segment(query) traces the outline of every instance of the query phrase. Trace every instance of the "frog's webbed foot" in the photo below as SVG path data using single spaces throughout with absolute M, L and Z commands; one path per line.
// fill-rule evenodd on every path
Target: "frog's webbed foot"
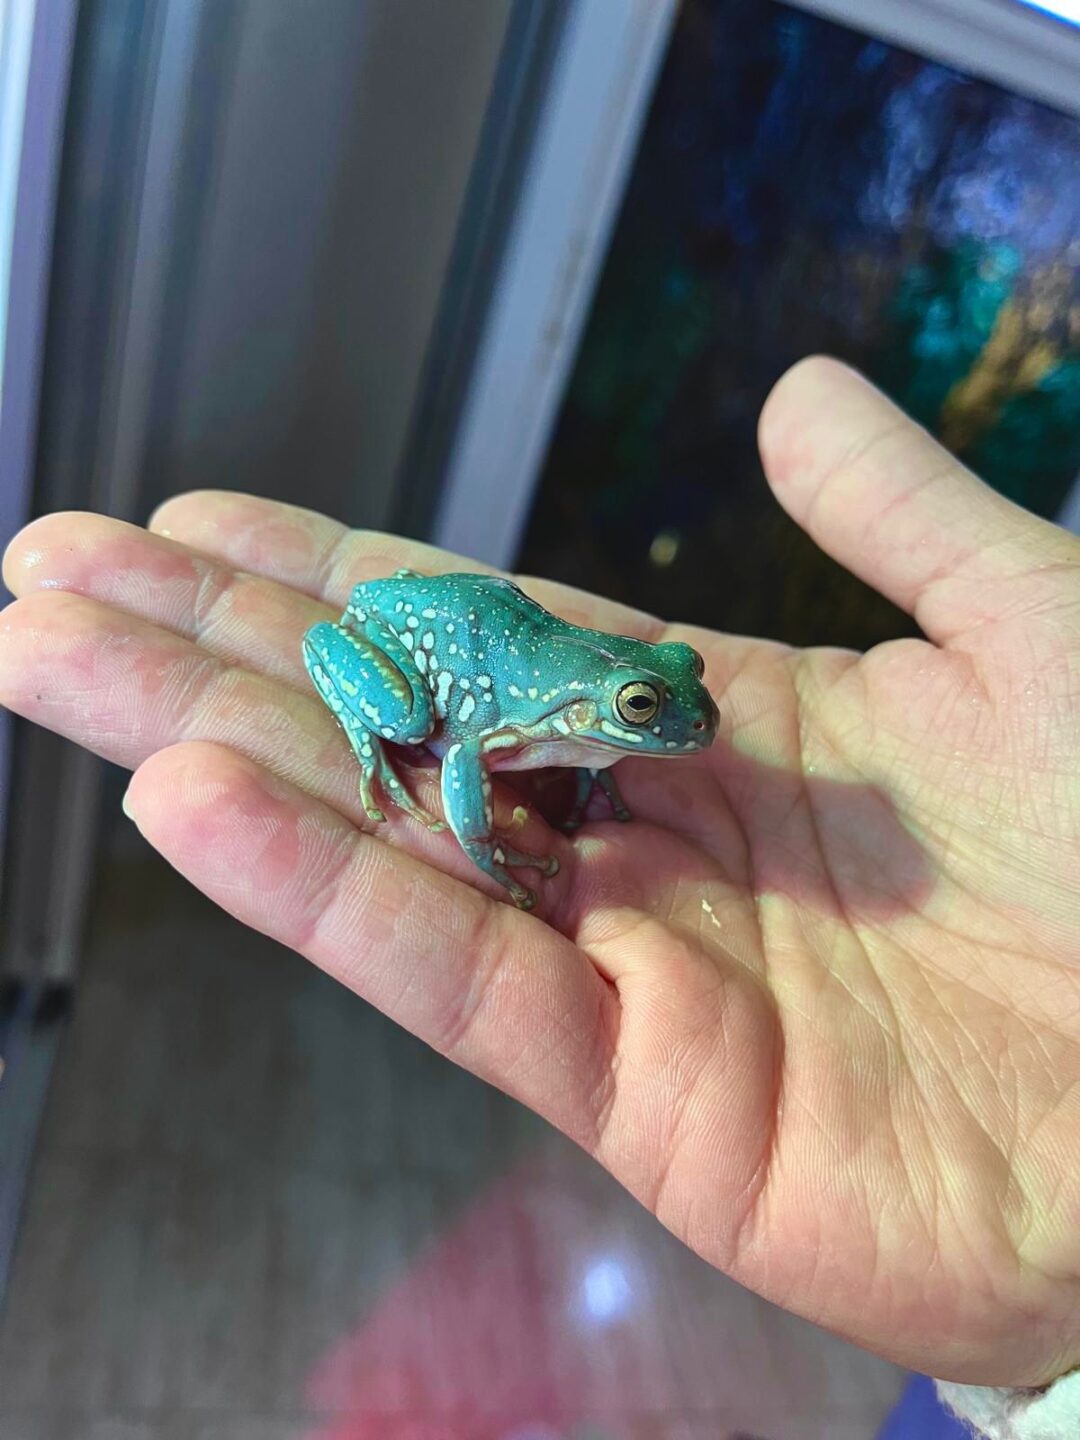
M 383 823 L 387 817 L 375 797 L 376 781 L 384 796 L 399 808 L 435 832 L 445 829 L 445 824 L 416 801 L 400 779 L 384 747 L 376 737 L 352 717 L 346 713 L 339 716 L 360 767 L 359 790 L 361 804 L 369 820 L 375 823 Z
M 381 745 L 372 736 L 372 742 L 377 753 L 374 765 L 374 772 L 383 791 L 398 807 L 436 833 L 446 829 L 446 824 L 416 801 L 399 778 L 390 759 Z M 380 812 L 373 816 L 364 793 L 364 775 L 362 770 L 361 787 L 361 798 L 369 817 L 375 820 L 384 818 Z M 370 778 L 367 785 L 370 792 Z
M 531 910 L 536 902 L 536 893 L 517 881 L 507 866 L 537 868 L 548 878 L 558 872 L 559 862 L 555 855 L 539 856 L 518 850 L 499 838 L 495 832 L 491 781 L 482 760 L 479 741 L 453 744 L 444 757 L 442 773 L 442 796 L 448 822 L 464 851 L 476 865 L 505 888 L 519 909 Z
M 537 898 L 536 893 L 516 880 L 506 866 L 521 866 L 539 869 L 546 879 L 558 874 L 559 862 L 554 855 L 536 856 L 510 848 L 494 837 L 460 840 L 462 848 L 472 861 L 506 888 L 517 907 L 524 910 L 533 910 Z
M 615 819 L 623 823 L 633 818 L 625 804 L 611 770 L 580 767 L 577 771 L 577 779 L 575 799 L 570 811 L 560 828 L 567 833 L 575 832 L 581 825 L 595 786 L 599 785 L 609 800 Z

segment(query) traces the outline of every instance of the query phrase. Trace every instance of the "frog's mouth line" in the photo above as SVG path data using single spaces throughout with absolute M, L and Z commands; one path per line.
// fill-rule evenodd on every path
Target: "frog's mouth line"
M 691 753 L 700 753 L 706 746 L 698 740 L 690 740 L 683 742 L 664 742 L 663 748 L 648 744 L 646 735 L 635 736 L 605 719 L 600 721 L 596 728 L 577 732 L 580 740 L 587 743 L 593 742 L 603 750 L 619 749 L 625 753 L 639 755 L 651 758 L 679 758 Z M 625 742 L 632 739 L 632 743 Z

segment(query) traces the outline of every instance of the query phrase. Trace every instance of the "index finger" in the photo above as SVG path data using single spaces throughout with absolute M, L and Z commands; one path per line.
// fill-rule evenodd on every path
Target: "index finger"
M 233 492 L 193 491 L 168 500 L 151 516 L 147 528 L 250 573 L 271 579 L 343 609 L 355 583 L 385 576 L 402 567 L 433 575 L 456 571 L 492 574 L 503 573 L 491 566 L 415 540 L 371 530 L 355 530 L 316 512 L 298 506 Z M 565 585 L 530 577 L 522 582 L 531 596 L 572 623 L 649 640 L 657 640 L 666 628 L 660 620 L 644 612 Z

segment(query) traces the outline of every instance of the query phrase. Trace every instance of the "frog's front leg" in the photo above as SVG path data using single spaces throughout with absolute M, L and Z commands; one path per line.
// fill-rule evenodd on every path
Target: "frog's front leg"
M 610 768 L 578 767 L 575 799 L 570 812 L 562 826 L 563 831 L 571 832 L 579 828 L 583 821 L 585 813 L 594 788 L 598 784 L 607 797 L 617 820 L 625 822 L 633 817 L 626 806 Z
M 336 624 L 324 623 L 312 627 L 304 637 L 304 663 L 320 695 L 339 721 L 361 768 L 360 791 L 362 805 L 371 820 L 378 822 L 386 819 L 374 796 L 373 782 L 377 779 L 381 788 L 398 806 L 433 830 L 443 830 L 444 824 L 415 801 L 398 778 L 382 742 L 419 745 L 431 733 L 435 720 L 431 697 L 405 646 L 385 627 L 376 626 L 377 636 Z
M 523 909 L 531 909 L 535 903 L 535 893 L 515 880 L 506 867 L 510 865 L 539 868 L 546 876 L 553 876 L 559 869 L 557 857 L 531 855 L 512 848 L 495 834 L 491 780 L 481 754 L 481 743 L 477 738 L 451 745 L 442 761 L 442 798 L 447 821 L 465 852 L 476 865 L 494 878 L 509 891 L 516 905 Z

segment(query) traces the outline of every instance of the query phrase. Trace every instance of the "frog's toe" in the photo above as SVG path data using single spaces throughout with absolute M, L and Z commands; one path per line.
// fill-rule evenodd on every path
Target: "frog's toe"
M 361 772 L 358 789 L 361 806 L 369 820 L 373 823 L 379 823 L 385 821 L 385 815 L 375 799 L 373 788 L 373 770 L 368 765 Z
M 534 891 L 518 885 L 512 888 L 510 892 L 514 903 L 517 908 L 524 911 L 530 911 L 535 908 L 537 897 Z
M 447 829 L 445 822 L 429 812 L 410 798 L 395 797 L 396 803 L 412 818 L 418 821 L 434 834 Z
M 427 810 L 409 797 L 401 798 L 396 798 L 399 805 L 409 814 L 433 833 L 437 833 L 447 828 L 444 821 Z
M 494 853 L 497 863 L 539 869 L 544 876 L 549 878 L 558 873 L 560 867 L 558 859 L 553 855 L 535 855 L 517 850 L 503 843 Z

